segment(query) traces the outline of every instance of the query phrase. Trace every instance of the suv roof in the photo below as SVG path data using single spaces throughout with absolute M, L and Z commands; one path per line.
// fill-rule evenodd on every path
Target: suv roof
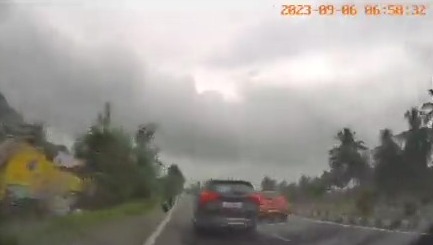
M 255 187 L 248 181 L 240 180 L 231 180 L 215 179 L 211 179 L 206 182 L 206 185 L 210 184 L 221 183 L 227 183 L 240 184 L 244 184 L 249 186 L 253 188 Z

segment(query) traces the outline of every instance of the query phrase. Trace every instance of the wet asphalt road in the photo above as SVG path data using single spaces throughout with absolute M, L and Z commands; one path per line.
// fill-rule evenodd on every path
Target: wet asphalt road
M 433 237 L 429 236 L 421 236 L 417 234 L 411 233 L 390 232 L 373 229 L 325 223 L 309 220 L 298 217 L 290 217 L 288 223 L 272 224 L 263 224 L 259 226 L 257 235 L 250 235 L 233 232 L 221 232 L 199 236 L 195 235 L 191 224 L 192 210 L 192 202 L 190 196 L 185 196 L 179 200 L 171 217 L 170 221 L 156 240 L 155 245 L 317 245 L 359 245 L 376 245 L 380 244 L 391 245 L 400 245 L 414 244 L 418 245 L 433 244 Z

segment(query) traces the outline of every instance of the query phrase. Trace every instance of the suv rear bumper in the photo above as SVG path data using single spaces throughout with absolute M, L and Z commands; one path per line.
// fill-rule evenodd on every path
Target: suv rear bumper
M 242 229 L 254 227 L 256 226 L 256 218 L 237 218 L 218 216 L 198 216 L 193 219 L 193 222 L 196 227 L 207 229 L 230 228 L 237 228 Z

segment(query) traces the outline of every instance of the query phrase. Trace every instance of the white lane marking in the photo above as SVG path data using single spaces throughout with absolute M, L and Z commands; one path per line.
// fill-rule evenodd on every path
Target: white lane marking
M 267 225 L 280 225 L 287 224 L 287 222 L 278 222 L 274 223 L 270 223 Z
M 283 241 L 286 242 L 290 242 L 291 240 L 281 236 L 275 233 L 271 235 L 273 236 L 273 237 Z
M 157 239 L 171 219 L 172 214 L 177 206 L 177 204 L 179 200 L 179 197 L 175 202 L 175 203 L 171 209 L 167 214 L 163 221 L 159 224 L 155 231 L 150 235 L 144 243 L 143 245 L 154 245 Z
M 372 227 L 360 226 L 356 225 L 342 224 L 334 222 L 328 221 L 324 221 L 307 218 L 302 217 L 298 217 L 298 218 L 315 223 L 324 224 L 336 225 L 344 227 L 348 227 L 361 229 L 379 231 L 383 232 L 396 233 L 410 235 L 430 235 L 427 233 L 415 232 L 409 231 L 391 230 L 387 229 Z

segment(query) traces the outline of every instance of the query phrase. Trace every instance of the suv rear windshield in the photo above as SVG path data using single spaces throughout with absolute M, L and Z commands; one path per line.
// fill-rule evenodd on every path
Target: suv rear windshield
M 242 194 L 246 193 L 250 193 L 254 191 L 253 187 L 250 183 L 246 182 L 236 181 L 209 181 L 206 189 L 220 193 L 242 193 Z

